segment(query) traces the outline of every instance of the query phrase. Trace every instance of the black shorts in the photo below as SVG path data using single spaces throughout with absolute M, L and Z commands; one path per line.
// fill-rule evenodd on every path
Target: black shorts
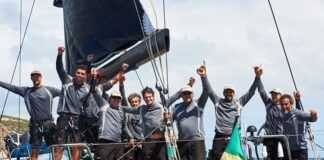
M 38 148 L 44 143 L 46 143 L 48 146 L 54 144 L 55 140 L 54 135 L 56 131 L 55 130 L 56 128 L 54 122 L 51 120 L 43 120 L 45 121 L 41 121 L 31 122 L 29 126 L 29 132 L 31 136 L 30 140 L 30 144 L 31 144 L 33 148 Z
M 58 144 L 73 143 L 80 143 L 81 141 L 80 131 L 78 127 L 79 121 L 79 116 L 77 115 L 66 114 L 62 114 L 58 117 L 57 122 L 56 143 Z

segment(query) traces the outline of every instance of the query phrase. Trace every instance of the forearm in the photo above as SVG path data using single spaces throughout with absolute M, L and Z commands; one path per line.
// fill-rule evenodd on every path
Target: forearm
M 181 90 L 178 90 L 176 93 L 166 100 L 166 107 L 169 108 L 173 103 L 179 99 L 181 94 Z
M 209 81 L 207 77 L 204 79 L 204 83 L 206 84 L 202 84 L 206 87 L 206 91 L 209 97 L 214 104 L 219 103 L 217 102 L 221 99 L 220 98 L 214 91 L 211 86 Z
M 128 105 L 126 96 L 125 92 L 125 88 L 123 83 L 120 83 L 119 86 L 119 91 L 122 97 L 122 99 L 121 103 L 123 106 L 127 106 Z
M 201 95 L 198 100 L 198 106 L 202 108 L 204 108 L 206 103 L 208 99 L 208 95 L 206 81 L 206 77 L 201 77 L 202 82 L 202 86 L 203 90 Z
M 262 101 L 266 104 L 270 99 L 270 97 L 268 97 L 267 93 L 261 80 L 261 78 L 258 84 L 258 91 L 261 97 Z
M 240 102 L 242 106 L 245 106 L 248 102 L 253 96 L 255 93 L 255 91 L 257 87 L 260 80 L 260 78 L 256 77 L 255 77 L 254 81 L 246 94 L 241 97 L 240 98 Z
M 60 79 L 63 84 L 67 83 L 67 82 L 69 78 L 69 77 L 64 68 L 63 63 L 62 54 L 58 54 L 56 62 L 56 68 L 58 75 Z
M 23 96 L 24 92 L 24 87 L 20 87 L 13 85 L 11 85 L 11 84 L 0 81 L 0 87 L 4 88 L 10 91 L 11 92 L 16 93 L 14 94 L 18 94 L 22 96 Z

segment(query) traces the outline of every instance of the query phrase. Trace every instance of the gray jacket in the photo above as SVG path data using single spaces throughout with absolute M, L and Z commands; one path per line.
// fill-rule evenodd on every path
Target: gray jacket
M 283 115 L 284 122 L 283 123 L 283 133 L 288 137 L 290 149 L 293 150 L 307 149 L 307 142 L 305 136 L 305 132 L 306 122 L 311 122 L 311 118 L 310 113 L 305 112 L 297 109 L 293 109 L 291 112 L 285 113 Z
M 209 83 L 208 80 L 206 80 L 208 92 L 210 98 L 215 106 L 216 122 L 215 132 L 218 133 L 226 135 L 230 135 L 231 134 L 235 119 L 236 116 L 239 115 L 238 110 L 239 107 L 244 107 L 253 96 L 260 80 L 260 78 L 255 78 L 255 79 L 252 85 L 247 93 L 242 96 L 238 99 L 234 99 L 230 102 L 226 102 L 225 99 L 220 97 L 214 92 Z
M 263 102 L 264 102 L 266 110 L 266 114 L 265 129 L 266 133 L 270 135 L 278 135 L 283 133 L 283 113 L 280 106 L 279 105 L 274 103 L 271 98 L 267 95 L 267 93 L 264 88 L 262 81 L 260 79 L 258 90 Z
M 206 81 L 206 78 L 202 78 L 203 91 L 201 95 L 198 100 L 194 100 L 190 104 L 182 102 L 175 105 L 174 110 L 172 115 L 174 121 L 176 122 L 178 130 L 178 136 L 180 140 L 203 140 L 204 138 L 204 130 L 203 113 L 208 97 Z
M 79 87 L 77 87 L 73 84 L 72 77 L 68 75 L 66 71 L 64 69 L 62 59 L 62 55 L 58 55 L 57 57 L 56 66 L 57 72 L 62 83 L 62 92 L 60 96 L 57 112 L 59 114 L 65 113 L 78 115 L 82 112 L 83 106 L 83 102 L 82 100 L 89 94 L 90 86 L 86 83 Z
M 149 136 L 152 132 L 159 129 L 162 125 L 164 108 L 163 107 L 160 103 L 154 103 L 151 105 L 141 105 L 140 107 L 136 108 L 127 107 L 123 107 L 123 110 L 128 113 L 137 114 L 139 114 L 142 120 L 142 128 L 144 137 L 145 137 Z M 177 92 L 176 94 L 172 96 L 167 100 L 166 101 L 166 105 L 169 106 L 173 103 L 179 98 L 180 94 L 180 92 Z
M 0 86 L 10 91 L 23 97 L 24 97 L 25 104 L 28 112 L 30 114 L 31 120 L 32 121 L 49 120 L 53 119 L 52 114 L 52 108 L 53 98 L 59 96 L 59 95 L 61 91 L 59 89 L 52 87 L 44 86 L 38 87 L 40 88 L 28 87 L 21 87 L 2 82 L 0 80 Z
M 120 106 L 116 108 L 114 107 L 108 107 L 105 111 L 101 112 L 100 120 L 99 135 L 99 139 L 103 139 L 112 141 L 117 142 L 121 142 L 122 140 L 122 135 L 125 125 L 125 115 Z

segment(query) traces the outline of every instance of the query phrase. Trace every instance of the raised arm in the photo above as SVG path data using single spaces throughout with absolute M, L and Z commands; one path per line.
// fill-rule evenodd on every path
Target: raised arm
M 309 110 L 311 111 L 308 113 L 300 110 L 296 110 L 295 114 L 296 113 L 297 120 L 298 119 L 302 121 L 311 122 L 316 122 L 318 117 L 317 114 L 317 112 L 313 110 Z
M 61 94 L 61 90 L 57 88 L 48 86 L 46 86 L 46 87 L 52 95 L 54 97 L 56 97 L 60 95 Z
M 70 77 L 65 70 L 63 65 L 63 61 L 62 56 L 64 51 L 64 47 L 58 47 L 58 53 L 56 61 L 56 69 L 60 79 L 63 85 L 64 84 L 65 84 L 71 81 Z
M 261 80 L 261 78 L 260 79 L 258 87 L 258 91 L 261 97 L 261 98 L 265 105 L 271 101 L 271 99 L 268 95 Z M 262 68 L 258 67 L 254 67 L 255 72 L 257 77 L 261 77 L 262 74 L 263 72 Z
M 206 68 L 204 65 L 200 67 L 197 71 L 197 72 L 200 77 L 201 78 L 203 91 L 202 91 L 201 95 L 198 100 L 198 106 L 202 108 L 204 108 L 208 99 L 208 91 L 207 86 L 208 88 L 207 83 L 207 77 Z
M 255 73 L 255 77 L 254 81 L 252 85 L 249 89 L 247 93 L 240 97 L 239 101 L 242 106 L 245 106 L 248 102 L 253 96 L 255 93 L 256 88 L 259 86 L 260 82 L 260 78 L 262 74 L 262 71 L 261 73 L 257 72 L 258 68 L 259 67 L 255 67 L 254 69 Z
M 270 100 L 271 102 L 271 98 L 270 98 L 265 90 L 264 86 L 260 78 L 259 88 L 258 86 L 258 91 L 264 104 L 267 104 Z
M 178 90 L 177 92 L 166 100 L 166 107 L 169 108 L 173 103 L 179 99 L 181 94 L 181 90 Z
M 120 80 L 122 81 L 119 81 L 119 91 L 122 97 L 121 105 L 124 106 L 128 106 L 127 97 L 126 96 L 124 84 L 124 80 Z
M 12 92 L 21 96 L 25 96 L 23 95 L 25 94 L 27 89 L 29 88 L 27 87 L 21 87 L 9 84 L 10 83 L 7 83 L 0 81 L 0 87 L 4 88 Z
M 221 99 L 221 97 L 220 97 L 215 93 L 210 84 L 208 78 L 207 80 L 207 76 L 204 81 L 203 87 L 204 86 L 209 97 L 213 103 L 213 104 L 217 104 Z M 197 70 L 198 75 L 201 72 L 205 72 L 206 74 L 207 70 L 206 72 L 206 67 L 205 65 L 201 65 Z
M 205 108 L 206 103 L 208 99 L 207 85 L 206 84 L 207 77 L 201 77 L 202 82 L 203 90 L 198 100 L 198 106 L 202 108 Z

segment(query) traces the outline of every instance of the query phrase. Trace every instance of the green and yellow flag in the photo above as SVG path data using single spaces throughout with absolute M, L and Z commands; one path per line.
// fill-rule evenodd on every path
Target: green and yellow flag
M 238 123 L 237 122 L 237 118 L 235 121 L 234 127 L 232 131 L 231 138 L 221 158 L 221 160 L 247 160 L 247 156 L 246 156 L 244 151 L 243 150 L 240 139 L 240 127 Z

